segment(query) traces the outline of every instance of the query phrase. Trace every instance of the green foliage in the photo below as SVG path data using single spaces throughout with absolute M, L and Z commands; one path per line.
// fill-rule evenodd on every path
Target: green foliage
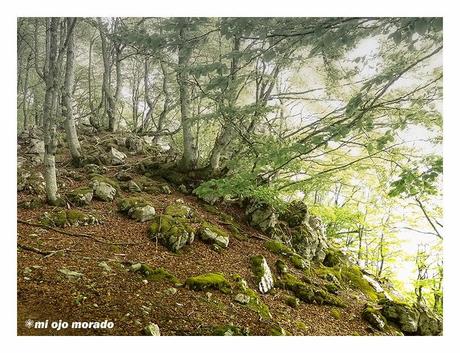
M 436 183 L 443 171 L 443 158 L 439 156 L 432 156 L 425 158 L 424 163 L 412 168 L 405 168 L 400 174 L 398 179 L 391 183 L 389 194 L 390 197 L 400 196 L 407 197 L 422 195 L 434 195 L 438 193 L 438 186 Z

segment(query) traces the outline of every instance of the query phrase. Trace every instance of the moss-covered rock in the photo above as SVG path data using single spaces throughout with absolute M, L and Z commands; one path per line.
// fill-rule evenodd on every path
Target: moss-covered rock
M 193 243 L 195 231 L 186 218 L 180 217 L 175 217 L 168 215 L 155 215 L 149 229 L 149 235 L 153 240 L 159 239 L 162 244 L 175 253 L 187 244 Z
M 283 328 L 281 326 L 277 325 L 278 326 L 272 327 L 269 331 L 269 335 L 272 336 L 287 336 L 291 334 Z
M 98 174 L 94 174 L 90 175 L 92 181 L 94 182 L 96 181 L 105 183 L 110 185 L 115 189 L 118 191 L 116 192 L 120 191 L 120 186 L 117 180 L 113 179 L 109 177 Z
M 288 271 L 288 267 L 286 263 L 283 260 L 279 259 L 278 259 L 275 264 L 275 268 L 276 268 L 278 274 L 282 275 L 287 273 Z
M 306 204 L 301 201 L 292 201 L 288 206 L 286 210 L 281 215 L 280 219 L 288 223 L 289 227 L 295 227 L 299 226 L 308 222 L 308 209 Z
M 345 254 L 339 250 L 334 248 L 328 248 L 326 251 L 326 255 L 322 265 L 324 265 L 328 267 L 334 267 L 340 265 L 349 265 L 349 261 Z
M 287 296 L 284 301 L 287 305 L 293 308 L 297 308 L 300 304 L 300 300 L 296 297 L 292 296 Z
M 315 269 L 317 275 L 323 278 L 337 278 L 341 285 L 361 292 L 367 296 L 367 298 L 374 302 L 378 300 L 378 295 L 375 290 L 364 277 L 359 267 L 355 265 L 341 266 L 340 265 L 335 267 L 319 267 Z
M 191 218 L 193 217 L 193 213 L 192 209 L 184 204 L 179 202 L 175 202 L 167 206 L 164 211 L 164 215 L 167 215 L 173 217 Z
M 88 205 L 90 204 L 93 197 L 93 191 L 91 188 L 87 187 L 82 187 L 80 188 L 74 189 L 74 190 L 67 194 L 69 201 L 78 206 L 83 206 Z
M 282 242 L 277 240 L 269 240 L 264 244 L 267 249 L 273 253 L 278 255 L 287 256 L 294 255 L 295 251 L 288 246 Z
M 140 273 L 147 279 L 154 282 L 159 281 L 168 281 L 176 285 L 181 283 L 179 279 L 171 273 L 162 267 L 154 268 L 150 267 L 149 265 L 145 264 L 138 263 L 131 266 L 131 271 Z
M 364 319 L 371 324 L 371 326 L 381 331 L 385 330 L 386 323 L 386 319 L 381 313 L 379 309 L 373 305 L 367 304 L 364 309 L 362 313 L 362 315 L 363 319 Z
M 277 283 L 278 287 L 292 291 L 296 297 L 305 302 L 308 303 L 327 304 L 340 307 L 345 307 L 345 303 L 337 296 L 331 294 L 319 287 L 312 285 L 307 284 L 299 279 L 295 276 L 291 274 L 285 274 Z
M 119 211 L 123 213 L 128 213 L 130 209 L 137 207 L 142 207 L 150 204 L 146 201 L 146 200 L 140 197 L 127 197 L 119 200 L 118 199 L 117 206 Z
M 71 226 L 90 225 L 99 224 L 101 223 L 94 215 L 85 213 L 78 210 L 72 209 L 70 210 L 62 210 L 49 213 L 50 212 L 45 212 L 41 218 L 41 223 L 48 226 L 53 227 L 62 227 Z
M 273 278 L 269 267 L 265 258 L 261 255 L 253 256 L 250 258 L 252 271 L 256 278 L 258 283 L 258 288 L 261 293 L 267 293 L 273 288 L 274 284 Z
M 188 278 L 185 283 L 187 287 L 193 290 L 198 291 L 202 291 L 212 289 L 218 290 L 224 293 L 229 293 L 231 289 L 231 285 L 223 275 L 219 273 L 208 273 L 197 276 Z
M 397 302 L 387 299 L 379 300 L 379 304 L 383 306 L 382 307 L 381 314 L 388 320 L 397 323 L 402 332 L 410 334 L 416 333 L 418 329 L 418 324 L 420 313 L 413 307 L 405 303 Z
M 300 256 L 296 254 L 289 256 L 290 263 L 291 262 L 295 268 L 303 270 L 307 268 L 308 267 L 308 263 L 305 259 Z
M 207 222 L 203 222 L 198 232 L 199 235 L 202 240 L 216 245 L 222 248 L 228 247 L 229 243 L 229 234 L 223 229 L 212 224 Z

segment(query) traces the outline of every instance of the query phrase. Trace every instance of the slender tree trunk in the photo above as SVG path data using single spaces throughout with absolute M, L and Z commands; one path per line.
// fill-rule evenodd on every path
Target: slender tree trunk
M 47 199 L 50 204 L 56 204 L 58 199 L 57 192 L 57 187 L 55 163 L 55 156 L 57 147 L 56 134 L 56 128 L 55 105 L 58 87 L 58 67 L 57 63 L 58 41 L 58 30 L 60 18 L 46 19 L 51 23 L 47 23 L 47 47 L 45 71 L 44 75 L 46 87 L 44 104 L 43 109 L 45 153 L 44 157 L 45 171 L 45 186 Z
M 168 74 L 166 66 L 164 62 L 160 61 L 161 70 L 163 75 L 162 90 L 164 98 L 163 104 L 163 108 L 159 116 L 157 128 L 157 133 L 153 140 L 154 143 L 158 143 L 166 120 L 167 115 L 170 109 L 171 100 L 170 95 L 168 81 Z
M 217 137 L 210 157 L 211 174 L 217 174 L 221 168 L 221 159 L 231 141 L 232 141 L 234 134 L 234 125 L 235 123 L 230 116 L 224 116 L 225 123 L 221 132 Z M 229 85 L 230 89 L 229 106 L 232 107 L 236 104 L 237 96 L 237 87 L 235 87 L 236 76 L 239 68 L 239 55 L 234 55 L 232 59 Z M 240 37 L 236 36 L 235 35 L 233 43 L 233 52 L 238 52 L 240 49 Z
M 108 119 L 109 130 L 115 133 L 117 126 L 115 119 L 115 105 L 114 98 L 112 92 L 110 80 L 111 73 L 110 54 L 110 49 L 108 46 L 104 25 L 99 17 L 98 21 L 101 40 L 101 47 L 103 63 L 104 67 L 102 87 L 106 101 L 106 112 Z
M 32 52 L 31 52 L 28 57 L 26 66 L 25 71 L 25 75 L 23 85 L 23 125 L 25 131 L 28 128 L 29 124 L 28 114 L 27 103 L 28 88 L 29 70 L 30 63 L 32 59 Z
M 67 140 L 73 161 L 78 164 L 81 156 L 81 149 L 75 125 L 75 121 L 73 116 L 72 101 L 72 95 L 74 83 L 74 26 L 76 25 L 71 23 L 77 19 L 75 18 L 67 18 L 67 27 L 70 32 L 67 36 L 68 40 L 67 46 L 65 74 L 62 100 L 63 106 L 64 125 L 66 133 Z
M 184 150 L 181 162 L 182 169 L 187 170 L 191 170 L 196 168 L 198 160 L 196 141 L 196 137 L 193 132 L 193 118 L 191 115 L 191 110 L 189 74 L 188 73 L 192 51 L 190 47 L 186 42 L 187 40 L 184 20 L 182 20 L 180 31 L 180 42 L 178 50 L 178 65 L 177 80 L 179 87 L 180 108 L 183 134 L 183 140 Z

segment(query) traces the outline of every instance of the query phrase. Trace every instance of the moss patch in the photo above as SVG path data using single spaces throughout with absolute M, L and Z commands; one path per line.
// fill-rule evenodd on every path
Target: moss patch
M 93 191 L 91 188 L 85 187 L 81 187 L 74 190 L 67 194 L 68 199 L 74 204 L 78 206 L 83 206 L 88 204 L 89 203 L 85 198 L 86 195 L 91 194 L 91 199 L 92 197 Z
M 149 280 L 154 282 L 163 280 L 168 281 L 174 284 L 179 284 L 181 283 L 179 279 L 171 273 L 165 269 L 161 267 L 153 268 L 146 264 L 137 264 L 132 267 L 133 271 L 141 273 L 145 278 Z
M 131 208 L 136 207 L 142 207 L 150 204 L 142 198 L 140 197 L 126 197 L 128 198 L 123 198 L 118 201 L 117 204 L 118 209 L 120 212 L 127 213 Z
M 292 249 L 283 243 L 279 241 L 274 240 L 270 240 L 265 243 L 265 247 L 270 251 L 275 254 L 285 256 L 294 255 L 295 253 Z
M 330 313 L 332 314 L 330 315 L 336 319 L 340 319 L 342 316 L 341 312 L 337 309 L 331 309 Z
M 118 193 L 120 190 L 120 186 L 117 180 L 115 180 L 106 176 L 104 176 L 97 174 L 91 174 L 90 176 L 92 181 L 97 181 L 106 183 L 110 185 L 117 190 Z
M 354 265 L 346 266 L 339 266 L 341 265 L 333 267 L 322 267 L 315 269 L 316 274 L 321 277 L 326 278 L 328 274 L 335 276 L 342 284 L 348 287 L 359 291 L 366 295 L 371 301 L 377 301 L 378 296 L 375 290 L 363 276 L 359 267 Z
M 248 295 L 250 298 L 249 302 L 245 306 L 259 314 L 262 319 L 266 319 L 267 320 L 272 318 L 269 308 L 262 300 L 257 293 L 253 290 L 249 288 L 247 288 L 244 292 L 244 294 Z
M 55 212 L 50 212 L 52 213 L 45 212 L 41 218 L 40 222 L 44 225 L 52 227 L 61 227 L 70 226 L 85 225 L 100 224 L 99 220 L 94 216 L 75 209 L 69 210 L 62 210 Z
M 300 256 L 296 254 L 295 255 L 291 255 L 289 258 L 290 262 L 292 263 L 295 268 L 303 270 L 307 268 L 308 266 L 308 264 L 306 260 Z
M 230 284 L 222 274 L 218 273 L 208 273 L 201 275 L 197 276 L 188 278 L 185 283 L 187 287 L 193 290 L 197 291 L 201 291 L 205 290 L 212 289 L 218 290 L 224 293 L 229 293 L 231 288 Z
M 326 304 L 341 307 L 346 307 L 345 303 L 338 297 L 329 293 L 326 291 L 314 285 L 310 285 L 305 283 L 300 280 L 295 276 L 291 274 L 285 274 L 277 283 L 278 287 L 292 291 L 296 297 L 303 301 L 307 303 Z

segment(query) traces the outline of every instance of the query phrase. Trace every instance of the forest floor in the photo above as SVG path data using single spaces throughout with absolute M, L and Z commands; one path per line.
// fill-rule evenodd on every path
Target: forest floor
M 257 286 L 251 270 L 249 258 L 254 255 L 263 255 L 272 269 L 278 257 L 264 247 L 264 235 L 247 225 L 239 208 L 220 206 L 219 210 L 232 216 L 248 239 L 231 236 L 228 248 L 219 253 L 198 239 L 176 254 L 148 238 L 147 232 L 150 222 L 140 223 L 125 216 L 117 211 L 116 200 L 109 202 L 93 200 L 89 206 L 75 208 L 94 214 L 104 222 L 100 225 L 74 226 L 61 229 L 73 233 L 84 233 L 105 241 L 100 243 L 91 238 L 79 237 L 18 222 L 18 244 L 45 251 L 57 251 L 48 256 L 18 247 L 17 258 L 17 297 L 18 305 L 17 330 L 19 335 L 141 335 L 144 327 L 151 322 L 156 323 L 160 328 L 162 335 L 205 335 L 212 334 L 213 327 L 229 324 L 248 328 L 251 335 L 270 335 L 271 329 L 279 325 L 293 335 L 372 335 L 381 334 L 370 328 L 369 324 L 360 317 L 367 298 L 361 293 L 345 289 L 338 294 L 347 304 L 346 309 L 322 305 L 301 303 L 295 310 L 284 302 L 288 291 L 276 288 L 260 297 L 270 310 L 273 319 L 263 319 L 257 313 L 234 301 L 234 294 L 226 294 L 212 290 L 208 292 L 193 291 L 182 286 L 176 286 L 177 293 L 170 289 L 175 286 L 166 281 L 151 282 L 146 280 L 139 274 L 128 270 L 131 263 L 145 263 L 153 267 L 164 267 L 183 282 L 189 277 L 211 272 L 222 272 L 227 278 L 236 273 L 245 278 L 251 288 L 256 290 Z M 207 211 L 204 202 L 191 195 L 172 190 L 171 194 L 152 195 L 144 192 L 135 195 L 141 196 L 152 203 L 157 213 L 161 213 L 167 205 L 180 198 L 198 214 L 209 222 L 225 227 L 218 215 Z M 113 329 L 81 329 L 27 328 L 26 320 L 40 321 L 91 322 L 108 320 L 114 323 Z M 34 209 L 17 209 L 18 220 L 37 223 L 45 211 L 50 212 L 57 208 L 47 205 Z M 80 168 L 74 171 L 83 175 L 83 180 L 66 179 L 66 188 L 61 193 L 90 184 Z M 84 275 L 76 279 L 71 279 L 58 270 L 62 269 L 76 271 Z M 61 155 L 57 167 L 73 168 L 68 165 L 67 155 Z M 18 202 L 30 196 L 25 192 L 18 192 Z M 107 176 L 114 176 L 117 168 L 109 168 Z M 111 269 L 101 267 L 101 262 L 105 262 Z M 300 270 L 293 269 L 294 274 L 303 275 Z M 133 195 L 122 191 L 121 196 Z

